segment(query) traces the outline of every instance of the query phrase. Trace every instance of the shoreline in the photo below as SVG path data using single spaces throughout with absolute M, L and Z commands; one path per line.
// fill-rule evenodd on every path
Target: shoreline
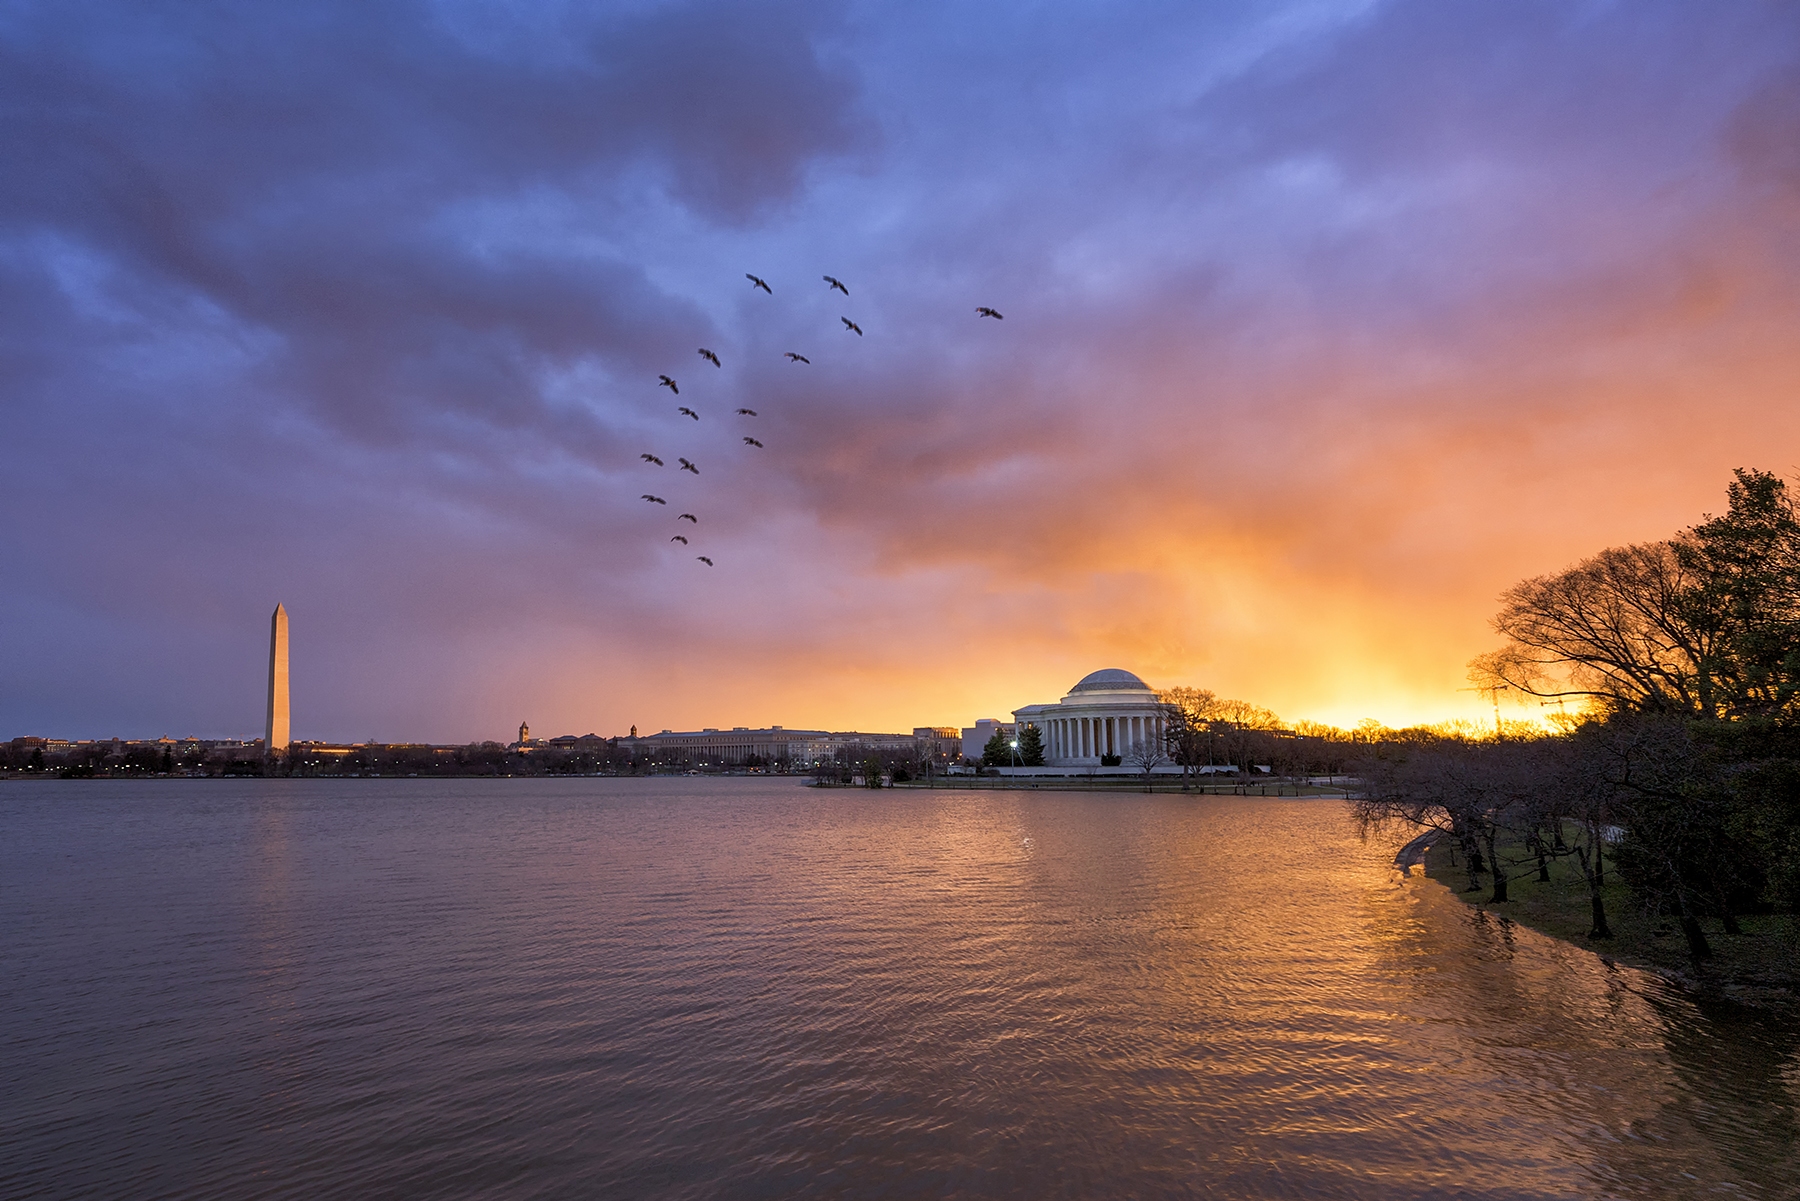
M 143 773 L 98 774 L 64 777 L 56 773 L 0 773 L 0 785 L 9 782 L 40 784 L 265 782 L 326 781 L 422 782 L 468 780 L 573 780 L 596 779 L 639 780 L 788 780 L 806 787 L 863 791 L 981 792 L 986 791 L 1066 791 L 1320 799 L 1348 799 L 1345 786 L 1298 783 L 1289 780 L 1236 784 L 1216 782 L 1183 786 L 1178 778 L 1158 776 L 1148 785 L 1140 778 L 1071 776 L 1003 777 L 937 777 L 929 782 L 918 779 L 894 782 L 873 790 L 864 784 L 818 781 L 808 772 L 691 772 L 399 773 L 364 772 L 279 775 Z
M 1347 799 L 1349 793 L 1342 787 L 1292 783 L 1288 781 L 1242 785 L 1218 784 L 1182 786 L 1178 779 L 1158 778 L 1148 785 L 1141 778 L 1045 777 L 1003 777 L 957 778 L 956 782 L 911 780 L 890 785 L 890 789 L 942 792 L 1025 791 L 1050 791 L 1244 797 L 1259 797 L 1295 799 Z M 820 785 L 824 787 L 865 787 L 861 785 Z
M 1215 796 L 1279 799 L 1348 799 L 1345 787 L 1279 781 L 1237 784 L 1215 783 L 1182 786 L 1178 778 L 1158 777 L 1149 786 L 1140 778 L 1068 776 L 1010 777 L 955 777 L 902 781 L 871 790 L 867 785 L 816 781 L 810 774 L 749 772 L 561 773 L 429 773 L 370 773 L 271 776 L 239 774 L 183 775 L 157 773 L 102 775 L 61 778 L 54 773 L 0 774 L 0 783 L 63 784 L 149 783 L 156 784 L 302 782 L 427 783 L 471 780 L 570 781 L 576 780 L 789 781 L 800 787 L 865 792 L 909 791 L 939 793 L 957 793 L 1046 791 L 1131 795 Z
M 1727 998 L 1738 1003 L 1791 1009 L 1800 1003 L 1800 916 L 1779 914 L 1739 916 L 1745 935 L 1725 934 L 1716 919 L 1707 919 L 1706 933 L 1715 957 L 1699 964 L 1687 957 L 1682 940 L 1666 917 L 1643 913 L 1629 902 L 1628 889 L 1615 876 L 1605 889 L 1606 914 L 1615 934 L 1611 940 L 1593 940 L 1584 934 L 1591 921 L 1586 883 L 1573 881 L 1566 865 L 1559 864 L 1563 878 L 1541 886 L 1531 870 L 1507 881 L 1512 899 L 1498 904 L 1488 902 L 1489 885 L 1467 892 L 1465 868 L 1453 862 L 1446 834 L 1427 830 L 1397 849 L 1393 866 L 1405 876 L 1421 875 L 1441 885 L 1468 908 L 1520 925 L 1594 955 L 1607 964 L 1619 964 L 1657 975 L 1691 992 Z

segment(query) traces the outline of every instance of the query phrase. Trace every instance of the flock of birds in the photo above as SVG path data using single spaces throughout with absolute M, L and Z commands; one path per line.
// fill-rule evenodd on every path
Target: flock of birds
M 848 287 L 830 274 L 821 277 L 830 290 L 841 292 L 846 298 L 850 295 Z M 676 379 L 667 374 L 660 374 L 659 386 L 668 388 L 673 396 L 680 396 L 680 388 Z M 723 366 L 719 355 L 709 348 L 700 347 L 697 354 L 716 368 Z M 665 460 L 657 454 L 646 452 L 640 455 L 640 461 L 660 469 L 666 466 Z M 677 456 L 678 470 L 699 476 L 699 467 L 686 457 Z M 751 273 L 745 273 L 752 286 L 772 296 L 772 288 L 765 280 Z M 1001 320 L 1003 315 L 987 305 L 976 308 L 977 317 Z M 677 414 L 699 422 L 700 414 L 689 405 L 677 405 Z M 864 337 L 862 328 L 848 317 L 839 317 L 846 331 Z M 789 350 L 784 356 L 793 364 L 811 364 L 809 357 Z M 667 498 L 646 492 L 641 496 L 645 502 L 667 506 Z M 762 449 L 765 445 L 754 436 L 744 435 L 741 442 L 748 447 Z M 757 410 L 741 407 L 736 410 L 736 417 L 757 419 Z M 692 512 L 682 512 L 675 519 L 699 525 L 699 517 Z M 690 547 L 690 539 L 686 534 L 677 533 L 669 540 Z M 707 555 L 696 555 L 698 561 L 712 567 L 715 561 Z

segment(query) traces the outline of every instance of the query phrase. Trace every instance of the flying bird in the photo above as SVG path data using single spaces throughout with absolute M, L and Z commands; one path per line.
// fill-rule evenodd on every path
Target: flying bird
M 848 330 L 855 332 L 859 336 L 863 336 L 863 332 L 857 324 L 846 317 L 841 317 L 840 319 Z
M 755 438 L 746 436 L 742 439 L 744 443 L 755 447 L 762 448 L 763 444 Z
M 710 567 L 714 566 L 713 562 L 709 557 L 703 555 L 696 558 Z
M 693 409 L 681 405 L 678 409 L 679 413 L 690 417 L 697 421 L 699 420 L 699 415 Z
M 698 354 L 709 361 L 716 367 L 722 366 L 719 358 L 716 353 L 706 348 L 699 348 Z
M 980 317 L 990 317 L 998 320 L 1003 319 L 1003 315 L 993 308 L 985 306 L 979 306 L 976 311 Z
M 687 520 L 697 525 L 697 517 L 690 513 L 683 513 L 678 516 L 678 520 Z
M 646 453 L 639 455 L 643 461 L 660 466 L 664 465 L 663 460 L 653 454 Z
M 666 500 L 662 498 L 649 494 L 643 494 L 642 499 L 654 503 L 662 505 L 666 505 Z
M 831 288 L 839 291 L 848 296 L 849 294 L 847 287 L 839 280 L 829 275 L 824 275 L 823 279 Z
M 675 380 L 665 374 L 659 376 L 660 386 L 668 387 L 674 394 L 679 395 L 679 390 Z
M 754 288 L 758 288 L 772 295 L 772 291 L 766 281 L 754 274 L 746 273 L 746 278 L 752 282 Z
M 800 354 L 793 352 L 785 352 L 785 356 L 794 362 L 810 364 L 810 359 Z
M 679 458 L 680 470 L 687 471 L 697 475 L 699 474 L 697 467 L 690 461 L 684 458 Z
M 671 542 L 679 542 L 686 546 L 689 541 L 686 536 L 676 535 L 671 538 Z
M 744 415 L 754 417 L 758 415 L 755 410 L 747 408 L 741 408 L 737 410 L 737 415 Z

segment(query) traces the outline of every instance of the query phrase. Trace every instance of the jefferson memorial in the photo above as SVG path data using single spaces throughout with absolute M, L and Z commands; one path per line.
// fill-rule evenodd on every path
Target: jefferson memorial
M 1091 673 L 1075 684 L 1066 697 L 1054 704 L 1032 705 L 1013 711 L 1018 728 L 1030 723 L 1042 731 L 1046 766 L 1099 766 L 1101 755 L 1127 755 L 1135 744 L 1148 742 L 1160 747 L 1165 729 L 1165 710 L 1156 693 L 1135 674 L 1119 669 L 1105 669 Z

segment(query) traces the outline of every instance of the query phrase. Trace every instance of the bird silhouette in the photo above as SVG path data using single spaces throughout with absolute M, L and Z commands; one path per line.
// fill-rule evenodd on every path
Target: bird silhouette
M 810 359 L 800 354 L 793 352 L 785 352 L 785 356 L 794 362 L 810 364 Z
M 649 494 L 643 494 L 642 498 L 646 501 L 663 505 L 667 503 L 665 499 Z
M 671 542 L 679 542 L 686 546 L 689 541 L 686 536 L 676 535 L 671 538 Z
M 697 467 L 690 461 L 684 458 L 679 458 L 680 470 L 687 471 L 697 475 L 699 474 Z
M 746 278 L 752 282 L 754 288 L 758 288 L 772 295 L 772 290 L 765 280 L 753 274 L 746 273 Z
M 664 465 L 663 460 L 652 454 L 647 453 L 639 455 L 643 461 L 660 466 Z
M 746 436 L 742 439 L 744 443 L 755 447 L 762 448 L 763 444 L 755 438 Z
M 679 413 L 688 416 L 697 421 L 699 420 L 699 415 L 693 409 L 681 405 L 678 409 Z
M 660 386 L 668 387 L 674 394 L 679 395 L 679 390 L 674 379 L 665 374 L 659 376 Z
M 714 566 L 713 562 L 708 556 L 701 555 L 696 558 L 710 567 Z
M 839 280 L 829 275 L 824 275 L 823 279 L 831 288 L 839 291 L 848 296 L 849 294 L 847 287 Z
M 690 513 L 683 513 L 678 516 L 678 520 L 687 520 L 697 525 L 697 517 Z
M 985 306 L 981 306 L 976 309 L 979 316 L 984 317 L 990 317 L 998 320 L 1003 319 L 1003 315 L 993 308 Z
M 741 408 L 737 410 L 737 415 L 744 415 L 754 417 L 758 415 L 755 410 L 747 408 Z
M 719 358 L 716 353 L 706 348 L 699 348 L 698 354 L 709 361 L 716 367 L 722 366 Z
M 854 332 L 859 336 L 863 336 L 863 332 L 857 324 L 846 317 L 841 317 L 840 319 L 848 330 Z

